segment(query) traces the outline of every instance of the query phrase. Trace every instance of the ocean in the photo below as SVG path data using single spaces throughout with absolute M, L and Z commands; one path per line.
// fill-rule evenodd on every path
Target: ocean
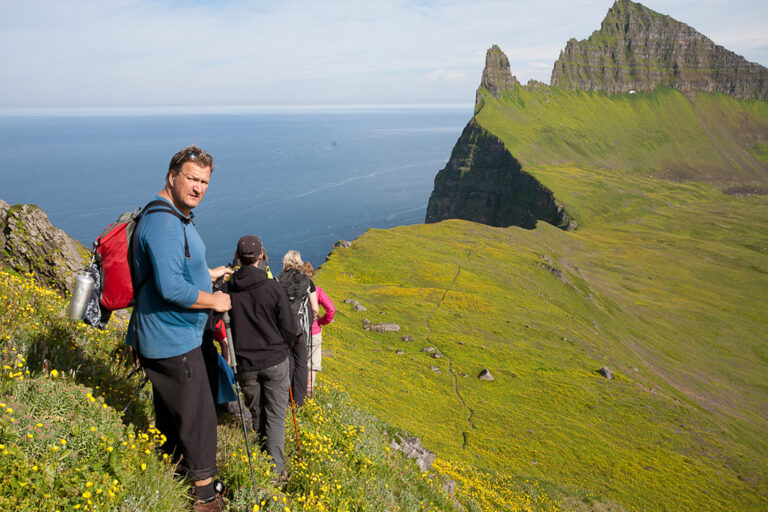
M 10 203 L 37 203 L 49 216 L 52 223 L 89 247 L 100 231 L 123 212 L 145 204 L 162 189 L 170 157 L 178 150 L 193 143 L 214 155 L 216 164 L 206 196 L 195 212 L 195 223 L 207 247 L 207 260 L 211 267 L 231 262 L 238 237 L 251 233 L 261 237 L 275 269 L 279 269 L 283 254 L 294 248 L 316 267 L 323 263 L 336 240 L 352 240 L 370 228 L 386 228 L 423 222 L 435 175 L 449 159 L 453 146 L 472 115 L 472 105 L 429 107 L 363 107 L 287 109 L 260 109 L 180 113 L 136 111 L 45 115 L 0 115 L 0 199 Z

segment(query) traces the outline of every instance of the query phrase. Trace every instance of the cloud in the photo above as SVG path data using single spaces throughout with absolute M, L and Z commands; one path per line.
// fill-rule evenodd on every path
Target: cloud
M 442 68 L 427 74 L 426 78 L 430 81 L 447 81 L 451 82 L 462 81 L 468 78 L 466 73 L 459 71 Z
M 107 2 L 92 0 L 31 0 L 27 2 L 0 2 L 0 66 L 4 71 L 0 86 L 0 106 L 266 105 L 348 103 L 470 102 L 481 77 L 486 49 L 496 43 L 508 54 L 513 73 L 523 82 L 531 78 L 548 82 L 552 66 L 569 37 L 584 38 L 598 27 L 610 5 L 604 0 L 439 1 L 382 0 L 363 3 L 344 0 L 286 0 L 279 2 L 248 0 L 114 0 Z M 722 1 L 652 0 L 646 5 L 690 24 L 724 46 L 757 61 L 765 59 L 768 37 L 764 29 L 768 6 L 749 0 Z

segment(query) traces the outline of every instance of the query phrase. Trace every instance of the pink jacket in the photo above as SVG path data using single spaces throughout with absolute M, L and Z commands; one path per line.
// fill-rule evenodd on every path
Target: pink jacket
M 324 308 L 325 314 L 321 317 L 314 320 L 312 327 L 312 333 L 313 335 L 321 333 L 321 326 L 329 324 L 332 321 L 335 314 L 335 307 L 333 303 L 321 288 L 316 287 L 316 289 L 318 304 Z

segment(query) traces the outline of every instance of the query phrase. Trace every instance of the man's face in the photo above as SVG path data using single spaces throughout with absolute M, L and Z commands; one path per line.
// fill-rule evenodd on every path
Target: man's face
M 211 167 L 201 167 L 194 162 L 188 161 L 183 164 L 179 173 L 175 175 L 172 174 L 168 177 L 170 193 L 174 203 L 181 212 L 187 215 L 200 203 L 205 194 L 209 183 L 211 172 Z

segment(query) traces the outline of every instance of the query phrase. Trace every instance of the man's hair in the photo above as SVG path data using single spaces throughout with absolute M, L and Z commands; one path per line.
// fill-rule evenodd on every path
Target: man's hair
M 189 162 L 194 162 L 202 168 L 210 167 L 212 173 L 215 168 L 213 156 L 193 144 L 192 145 L 177 152 L 172 158 L 169 165 L 167 176 L 173 175 L 177 175 L 180 171 L 184 163 Z
M 242 255 L 238 254 L 238 259 L 241 265 L 244 266 L 248 266 L 253 264 L 258 261 L 259 257 L 259 255 L 254 255 L 250 254 Z
M 303 262 L 301 256 L 299 252 L 295 250 L 291 250 L 286 253 L 283 259 L 283 271 L 290 269 L 295 269 L 301 272 L 303 269 Z

